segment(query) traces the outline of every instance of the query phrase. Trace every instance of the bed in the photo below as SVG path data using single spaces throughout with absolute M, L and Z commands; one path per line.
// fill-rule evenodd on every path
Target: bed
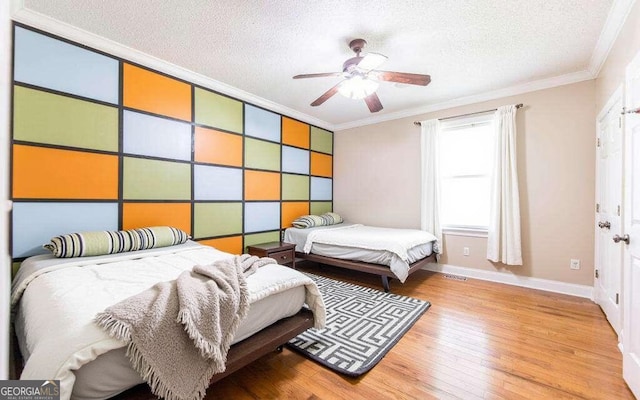
M 108 398 L 144 382 L 126 357 L 124 343 L 110 336 L 93 321 L 95 315 L 108 307 L 141 292 L 159 282 L 171 281 L 195 265 L 204 265 L 235 256 L 207 246 L 188 241 L 182 244 L 139 251 L 87 257 L 57 258 L 51 255 L 41 255 L 28 258 L 22 264 L 12 284 L 13 319 L 17 340 L 25 364 L 20 379 L 60 379 L 62 399 L 87 399 Z M 303 274 L 290 268 L 275 264 L 259 267 L 256 272 L 246 278 L 250 305 L 247 317 L 240 323 L 227 356 L 226 371 L 213 376 L 212 383 L 283 345 L 289 340 L 324 318 L 324 308 L 308 307 L 309 292 L 318 291 L 314 283 Z
M 380 275 L 384 291 L 389 292 L 389 279 L 395 278 L 404 283 L 408 276 L 430 262 L 435 262 L 435 254 L 439 252 L 437 238 L 430 233 L 424 231 L 412 229 L 399 229 L 375 227 L 345 222 L 327 226 L 317 226 L 306 228 L 289 228 L 285 230 L 284 241 L 296 245 L 296 256 L 302 259 L 323 264 Z

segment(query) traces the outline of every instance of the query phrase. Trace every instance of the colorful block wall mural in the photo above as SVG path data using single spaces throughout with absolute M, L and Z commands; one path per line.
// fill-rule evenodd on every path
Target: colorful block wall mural
M 14 65 L 12 163 L 12 255 L 15 261 L 44 252 L 41 246 L 54 235 L 89 230 L 113 230 L 158 225 L 171 225 L 187 231 L 197 241 L 233 253 L 242 253 L 247 245 L 279 240 L 282 231 L 299 215 L 332 211 L 333 133 L 328 131 L 86 47 L 16 24 L 14 28 Z

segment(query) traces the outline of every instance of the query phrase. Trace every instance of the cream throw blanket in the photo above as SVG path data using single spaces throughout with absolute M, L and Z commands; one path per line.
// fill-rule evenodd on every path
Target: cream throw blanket
M 237 328 L 248 312 L 249 298 L 245 277 L 255 272 L 258 267 L 268 264 L 276 264 L 274 259 L 243 255 L 217 261 L 211 265 L 195 265 L 193 270 L 181 273 L 175 281 L 162 282 L 141 293 L 112 306 L 96 316 L 95 321 L 112 336 L 127 343 L 127 354 L 134 368 L 150 386 L 154 394 L 169 400 L 203 399 L 212 376 L 225 370 L 226 357 Z

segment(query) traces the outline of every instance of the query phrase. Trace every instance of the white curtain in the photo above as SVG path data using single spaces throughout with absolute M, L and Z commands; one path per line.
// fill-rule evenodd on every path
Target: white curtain
M 490 215 L 487 245 L 487 259 L 495 262 L 499 262 L 510 265 L 522 265 L 519 198 L 516 152 L 516 113 L 517 109 L 515 105 L 498 107 L 494 117 L 495 132 L 494 139 L 494 156 L 491 180 Z
M 442 231 L 440 223 L 440 192 L 439 165 L 439 145 L 440 123 L 436 118 L 431 120 L 421 121 L 421 163 L 422 167 L 421 172 L 421 229 L 429 232 L 436 236 L 438 240 L 434 248 L 434 252 L 438 255 L 442 253 Z

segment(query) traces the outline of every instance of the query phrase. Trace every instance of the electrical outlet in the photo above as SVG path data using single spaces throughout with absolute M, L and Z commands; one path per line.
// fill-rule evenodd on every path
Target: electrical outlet
M 469 256 L 470 252 L 469 247 L 463 247 L 463 255 L 465 256 Z
M 578 259 L 571 259 L 570 262 L 570 269 L 579 270 L 580 268 L 580 260 Z

